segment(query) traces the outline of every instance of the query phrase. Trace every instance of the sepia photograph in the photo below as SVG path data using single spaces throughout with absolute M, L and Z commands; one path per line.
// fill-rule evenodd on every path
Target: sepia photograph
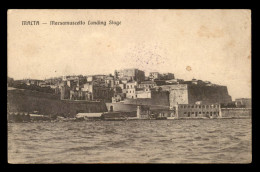
M 8 9 L 7 14 L 7 147 L 9 164 L 251 164 L 252 158 L 251 42 L 251 10 L 247 9 Z

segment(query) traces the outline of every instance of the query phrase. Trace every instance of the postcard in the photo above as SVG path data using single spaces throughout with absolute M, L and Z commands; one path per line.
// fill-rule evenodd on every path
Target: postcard
M 246 164 L 252 162 L 251 51 L 251 10 L 243 9 L 102 9 L 8 9 L 7 36 L 8 41 L 7 74 L 8 164 L 97 164 L 116 163 L 161 164 L 165 163 L 176 164 L 205 164 L 238 163 Z

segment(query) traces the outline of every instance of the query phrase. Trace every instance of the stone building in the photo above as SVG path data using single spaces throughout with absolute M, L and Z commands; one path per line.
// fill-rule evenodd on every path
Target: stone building
M 145 81 L 141 82 L 139 85 L 138 83 L 138 88 L 150 88 L 148 89 L 153 88 L 156 86 L 156 83 L 153 81 Z
M 173 73 L 165 73 L 161 74 L 158 72 L 150 72 L 149 74 L 149 78 L 152 80 L 170 80 L 175 78 Z
M 128 88 L 130 89 L 126 89 L 126 98 L 136 99 L 136 89 L 134 88 Z
M 67 84 L 67 81 L 63 81 L 65 82 L 62 82 L 61 87 L 61 100 L 70 99 L 70 88 Z
M 231 102 L 231 96 L 228 95 L 227 87 L 225 86 L 215 86 L 217 85 L 211 86 L 204 85 L 190 84 L 176 84 L 172 85 L 166 85 L 156 86 L 155 88 L 156 90 L 160 90 L 169 91 L 169 96 L 170 108 L 172 108 L 178 104 L 192 104 L 198 101 L 200 101 L 210 103 L 220 103 Z
M 156 79 L 161 79 L 161 75 L 162 76 L 159 72 L 150 72 L 149 74 L 149 78 L 153 80 Z
M 103 100 L 111 102 L 112 100 L 113 95 L 114 97 L 114 92 L 113 88 L 106 87 L 95 85 L 94 84 L 93 91 L 93 99 L 96 100 Z
M 170 80 L 175 78 L 173 73 L 163 73 L 160 79 L 163 80 Z
M 144 71 L 142 71 L 138 69 L 125 69 L 121 70 L 116 70 L 115 73 L 115 78 L 121 79 L 125 79 L 129 81 L 135 81 L 140 82 L 145 80 L 145 75 Z
M 151 98 L 151 90 L 148 88 L 137 88 L 136 91 L 136 98 Z
M 24 84 L 29 85 L 40 86 L 40 83 L 44 81 L 42 80 L 31 79 L 27 79 L 23 81 L 26 83 Z
M 194 118 L 198 118 L 207 117 L 211 118 L 212 117 L 216 118 L 217 117 L 221 117 L 221 111 L 220 104 L 178 104 L 177 107 L 177 114 L 178 118 L 190 118 L 188 117 Z
M 129 98 L 136 99 L 136 91 L 137 85 L 138 85 L 136 81 L 132 81 L 127 83 L 126 84 L 126 98 Z
M 84 87 L 80 89 L 83 91 L 87 91 L 85 92 L 93 93 L 93 82 L 88 82 L 84 84 L 83 86 Z
M 169 85 L 155 86 L 156 90 L 161 91 L 159 90 L 165 91 L 169 91 L 169 98 L 170 108 L 172 108 L 176 106 L 178 104 L 188 104 L 188 86 L 184 84 L 181 84 L 177 85 Z
M 235 99 L 236 107 L 247 108 L 251 108 L 252 107 L 251 103 L 251 99 L 249 98 L 237 98 L 239 99 Z
M 110 76 L 107 76 L 105 79 L 105 85 L 108 87 L 114 87 L 115 84 L 114 77 Z

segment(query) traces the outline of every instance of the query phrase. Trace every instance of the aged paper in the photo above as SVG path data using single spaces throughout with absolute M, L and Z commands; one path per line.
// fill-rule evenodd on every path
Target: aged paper
M 41 10 L 31 9 L 21 10 L 9 9 L 8 14 L 8 143 L 8 163 L 15 163 L 250 163 L 252 159 L 251 126 L 251 10 L 234 10 L 122 10 Z

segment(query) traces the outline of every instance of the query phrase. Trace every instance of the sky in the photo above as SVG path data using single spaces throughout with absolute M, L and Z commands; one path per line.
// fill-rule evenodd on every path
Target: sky
M 251 10 L 246 10 L 8 10 L 8 76 L 17 79 L 31 78 L 36 79 L 42 79 L 66 75 L 113 74 L 115 69 L 137 68 L 147 73 L 155 71 L 163 73 L 168 72 L 174 73 L 176 78 L 190 80 L 194 78 L 209 81 L 213 83 L 227 86 L 232 99 L 246 97 L 251 98 Z M 84 21 L 86 25 L 73 25 L 69 26 L 49 25 L 49 21 Z M 32 25 L 22 25 L 22 21 L 38 21 L 48 24 Z M 88 21 L 99 21 L 106 21 L 106 25 L 88 25 Z M 109 25 L 109 20 L 120 21 L 120 25 Z

